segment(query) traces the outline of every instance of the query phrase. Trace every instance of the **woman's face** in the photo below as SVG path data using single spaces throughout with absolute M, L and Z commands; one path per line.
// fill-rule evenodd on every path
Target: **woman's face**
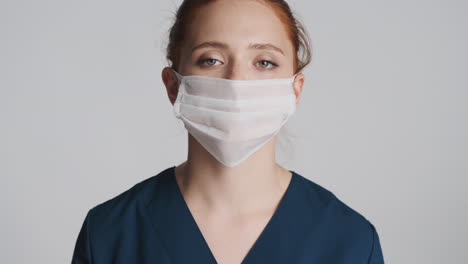
M 283 78 L 290 78 L 294 73 L 294 61 L 295 55 L 293 45 L 287 33 L 285 26 L 279 19 L 271 7 L 258 1 L 248 0 L 218 0 L 197 10 L 190 24 L 187 25 L 185 39 L 181 51 L 178 72 L 183 75 L 198 75 L 237 80 L 245 80 Z M 176 79 L 167 67 L 163 73 L 163 80 L 167 87 Z M 298 99 L 303 83 L 303 75 L 298 73 L 294 86 Z M 170 97 L 174 97 L 174 91 L 170 91 L 168 87 L 168 93 Z M 173 104 L 174 98 L 170 98 Z

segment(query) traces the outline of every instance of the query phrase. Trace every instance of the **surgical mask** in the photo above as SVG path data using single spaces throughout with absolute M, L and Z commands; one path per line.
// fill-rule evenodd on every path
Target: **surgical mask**
M 296 98 L 293 87 L 294 78 L 297 74 L 289 78 L 279 79 L 244 80 L 235 80 L 195 75 L 183 76 L 174 71 L 179 81 L 179 90 L 173 109 L 176 118 L 182 120 L 187 131 L 218 161 L 228 167 L 235 167 L 263 146 L 276 135 L 294 112 L 296 108 Z

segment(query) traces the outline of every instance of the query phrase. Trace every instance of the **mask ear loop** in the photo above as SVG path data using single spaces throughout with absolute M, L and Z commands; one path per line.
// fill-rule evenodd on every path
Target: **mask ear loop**
M 173 107 L 173 111 L 176 117 L 180 119 L 181 114 L 180 113 L 180 103 L 181 99 L 185 92 L 184 91 L 185 86 L 182 84 L 183 80 L 183 76 L 177 72 L 173 69 L 172 70 L 176 75 L 178 82 L 178 93 L 175 101 Z
M 178 80 L 179 86 L 181 82 L 184 76 L 183 76 L 173 69 L 171 69 L 175 74 Z
M 301 73 L 302 72 L 297 72 L 299 73 L 294 74 L 291 78 L 292 94 L 294 95 L 294 100 L 295 98 L 294 83 L 297 76 L 297 75 Z M 289 110 L 289 115 L 293 115 L 296 112 L 297 108 L 295 101 L 295 99 L 293 104 L 291 104 L 290 112 Z
M 293 82 L 297 76 L 298 75 L 302 72 L 299 72 L 295 74 L 291 77 L 292 79 Z

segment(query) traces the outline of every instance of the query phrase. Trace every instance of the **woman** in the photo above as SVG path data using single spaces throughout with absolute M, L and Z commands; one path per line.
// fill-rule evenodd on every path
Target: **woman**
M 171 30 L 167 56 L 172 65 L 163 69 L 162 78 L 176 117 L 182 120 L 188 132 L 189 147 L 187 160 L 137 184 L 125 192 L 89 210 L 77 239 L 72 263 L 323 263 L 384 263 L 377 230 L 367 219 L 343 203 L 329 191 L 293 171 L 279 166 L 275 161 L 276 134 L 293 113 L 301 95 L 305 76 L 300 72 L 310 61 L 310 52 L 306 34 L 301 25 L 293 16 L 286 2 L 279 0 L 185 0 L 177 12 L 176 20 Z

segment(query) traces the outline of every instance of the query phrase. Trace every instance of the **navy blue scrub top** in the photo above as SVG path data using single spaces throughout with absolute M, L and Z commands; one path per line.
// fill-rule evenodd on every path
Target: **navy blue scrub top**
M 173 166 L 165 169 L 156 175 L 140 182 L 124 192 L 90 209 L 87 213 L 77 238 L 71 262 L 77 264 L 91 263 L 95 264 L 128 263 L 178 264 L 199 263 L 206 264 L 217 263 L 185 202 L 176 180 Z M 360 214 L 343 203 L 331 192 L 294 171 L 289 171 L 293 174 L 289 185 L 275 212 L 253 246 L 242 261 L 243 264 L 264 263 L 298 264 L 325 263 L 384 263 L 379 237 L 373 224 Z

